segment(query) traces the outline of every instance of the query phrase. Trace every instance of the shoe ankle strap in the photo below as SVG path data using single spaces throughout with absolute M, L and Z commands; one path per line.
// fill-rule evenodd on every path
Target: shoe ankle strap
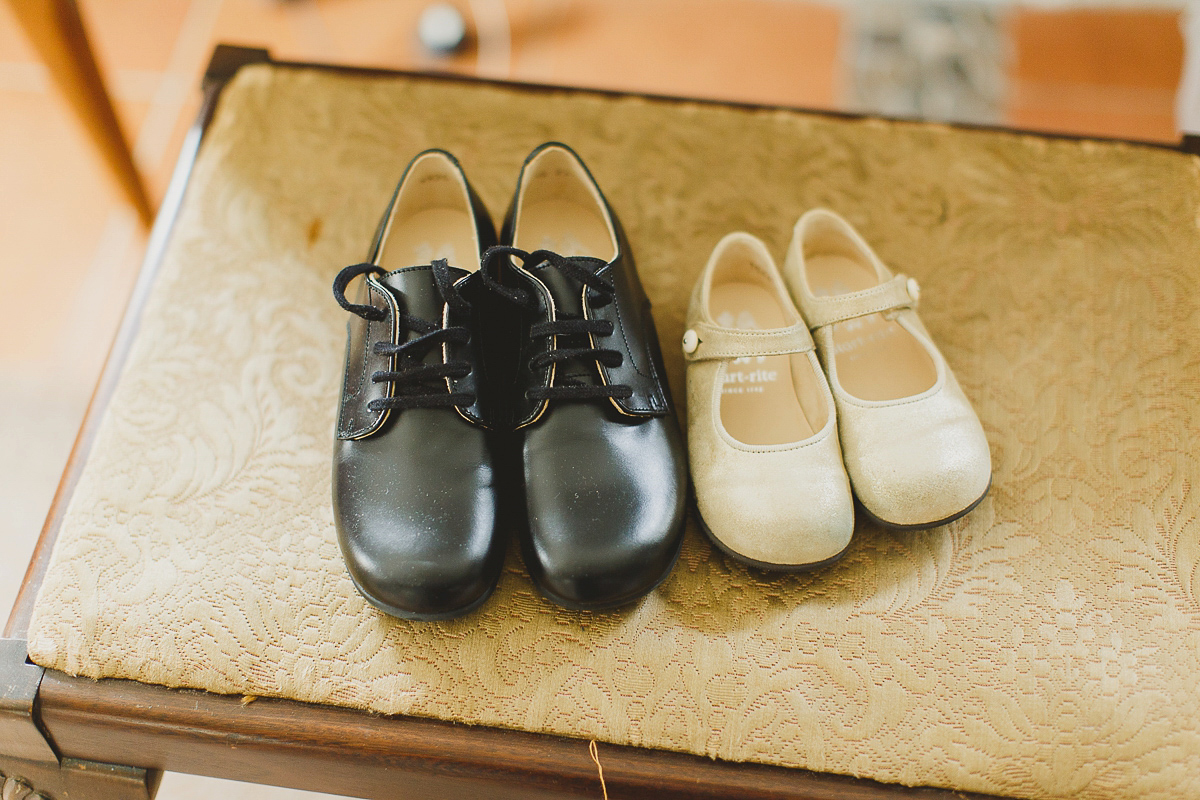
M 695 361 L 810 352 L 815 347 L 811 336 L 803 320 L 789 327 L 772 329 L 737 329 L 722 327 L 702 322 L 693 324 L 684 335 L 683 346 L 686 361 Z
M 802 311 L 810 329 L 815 329 L 850 319 L 900 308 L 916 308 L 920 288 L 915 280 L 902 274 L 898 274 L 891 279 L 872 288 L 856 292 L 820 297 L 802 297 Z

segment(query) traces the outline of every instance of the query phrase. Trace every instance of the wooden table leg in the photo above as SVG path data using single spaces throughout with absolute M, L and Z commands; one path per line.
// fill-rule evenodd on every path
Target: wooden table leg
M 153 800 L 161 778 L 161 771 L 157 770 L 61 757 L 37 720 L 35 710 L 37 695 L 44 672 L 41 667 L 28 663 L 24 640 L 0 638 L 0 796 L 5 800 Z
M 17 800 L 154 800 L 162 775 L 161 771 L 98 763 L 65 758 L 57 765 L 14 762 L 0 762 L 0 796 Z M 6 776 L 5 771 L 12 773 Z
M 145 225 L 149 226 L 153 220 L 153 212 L 141 178 L 134 165 L 128 143 L 121 130 L 110 98 L 96 64 L 75 0 L 9 0 L 10 6 L 58 87 L 98 148 L 108 168 Z

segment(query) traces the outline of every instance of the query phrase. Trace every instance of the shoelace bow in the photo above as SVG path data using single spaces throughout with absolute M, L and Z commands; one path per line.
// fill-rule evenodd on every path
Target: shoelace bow
M 464 378 L 471 370 L 470 363 L 460 360 L 431 364 L 423 363 L 431 348 L 447 343 L 466 344 L 471 336 L 469 330 L 462 326 L 446 327 L 400 311 L 398 318 L 401 339 L 409 332 L 418 334 L 415 338 L 398 345 L 388 341 L 376 341 L 372 347 L 375 354 L 395 357 L 394 370 L 375 371 L 370 379 L 376 383 L 391 382 L 394 389 L 392 397 L 375 399 L 368 403 L 368 409 L 375 412 L 387 409 L 465 407 L 476 403 L 475 393 L 449 391 L 446 378 Z M 386 271 L 374 264 L 362 263 L 345 267 L 336 277 L 333 287 L 334 297 L 342 308 L 368 321 L 382 321 L 387 314 L 375 306 L 350 303 L 344 293 L 354 278 L 369 273 L 385 275 Z M 437 290 L 445 303 L 456 313 L 469 312 L 470 304 L 458 291 L 446 259 L 440 259 L 430 262 Z
M 530 312 L 537 312 L 539 304 L 529 291 L 504 285 L 491 276 L 491 263 L 495 258 L 516 257 L 529 273 L 551 268 L 587 287 L 585 299 L 592 307 L 603 307 L 613 301 L 615 293 L 613 284 L 595 273 L 606 264 L 602 259 L 580 256 L 563 256 L 548 250 L 525 251 L 511 246 L 493 246 L 483 254 L 481 270 L 483 281 L 491 291 Z M 629 398 L 633 389 L 626 384 L 591 385 L 567 378 L 561 385 L 532 388 L 525 393 L 528 399 L 537 401 L 557 399 Z M 610 368 L 619 367 L 623 362 L 623 354 L 618 350 L 588 346 L 551 348 L 532 357 L 528 363 L 530 369 L 536 371 L 557 363 L 578 359 L 586 361 L 590 359 Z M 614 327 L 610 321 L 571 316 L 533 324 L 529 332 L 532 337 L 551 336 L 577 337 L 588 334 L 605 337 L 613 335 Z

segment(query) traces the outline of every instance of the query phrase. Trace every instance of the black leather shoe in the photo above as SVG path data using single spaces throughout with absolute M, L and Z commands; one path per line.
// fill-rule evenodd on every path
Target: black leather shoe
M 556 142 L 538 147 L 525 162 L 501 239 L 507 244 L 486 253 L 484 268 L 505 286 L 495 290 L 510 301 L 518 350 L 511 356 L 508 395 L 523 483 L 527 522 L 521 535 L 523 552 L 530 575 L 547 598 L 572 609 L 602 609 L 622 605 L 645 595 L 667 576 L 678 554 L 684 526 L 686 456 L 670 397 L 651 312 L 620 226 L 590 173 L 572 150 Z
M 340 546 L 351 577 L 364 597 L 387 614 L 410 619 L 443 619 L 466 613 L 483 603 L 496 585 L 506 545 L 497 532 L 497 504 L 488 382 L 482 378 L 479 343 L 487 294 L 478 269 L 481 250 L 495 243 L 494 227 L 453 156 L 435 149 L 418 155 L 409 165 L 383 217 L 367 262 L 342 269 L 333 286 L 336 299 L 353 315 L 349 321 L 345 376 L 334 450 L 333 501 Z M 349 303 L 345 293 L 351 281 L 362 275 L 356 303 Z

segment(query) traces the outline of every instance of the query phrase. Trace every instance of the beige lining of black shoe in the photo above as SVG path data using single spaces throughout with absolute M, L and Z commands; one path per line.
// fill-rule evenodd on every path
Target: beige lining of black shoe
M 387 271 L 408 267 L 427 264 L 436 259 L 446 259 L 450 265 L 469 271 L 478 270 L 479 258 L 477 237 L 468 189 L 459 172 L 447 157 L 439 153 L 428 153 L 418 159 L 409 170 L 389 217 L 376 263 Z
M 513 246 L 529 252 L 544 249 L 565 256 L 587 256 L 611 262 L 617 254 L 616 237 L 608 222 L 602 201 L 592 182 L 578 162 L 565 149 L 549 147 L 537 155 L 525 170 L 524 182 L 516 216 L 521 225 L 514 232 Z

